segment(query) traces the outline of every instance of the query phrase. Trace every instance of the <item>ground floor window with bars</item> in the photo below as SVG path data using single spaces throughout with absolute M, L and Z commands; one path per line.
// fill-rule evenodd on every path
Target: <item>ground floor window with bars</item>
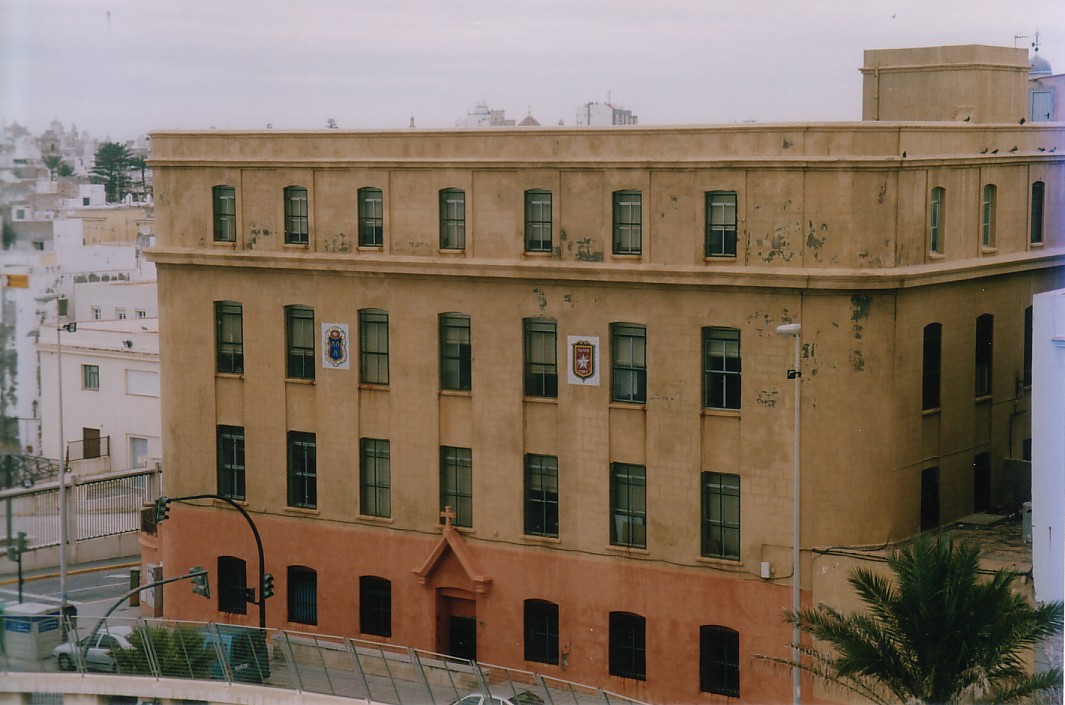
M 700 626 L 700 691 L 735 697 L 740 697 L 739 667 L 739 633 L 726 627 L 711 625 Z
M 609 671 L 612 675 L 646 681 L 646 629 L 645 618 L 639 615 L 625 612 L 611 612 L 609 616 Z
M 247 593 L 246 562 L 242 559 L 232 556 L 219 556 L 217 561 L 218 611 L 239 614 L 247 614 Z
M 557 604 L 547 601 L 532 599 L 524 601 L 524 660 L 553 664 L 559 664 L 559 608 Z
M 374 576 L 359 576 L 359 607 L 360 629 L 361 633 L 387 637 L 392 636 L 391 625 L 391 582 L 386 579 Z
M 313 625 L 317 625 L 317 579 L 316 570 L 303 566 L 289 566 L 287 571 L 288 617 L 289 622 Z

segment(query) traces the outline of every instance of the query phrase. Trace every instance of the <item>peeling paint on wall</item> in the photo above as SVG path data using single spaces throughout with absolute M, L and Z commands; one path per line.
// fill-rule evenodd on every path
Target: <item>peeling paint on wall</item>
M 335 252 L 344 253 L 348 252 L 352 249 L 350 240 L 346 237 L 344 233 L 339 233 L 330 240 L 327 240 L 324 244 L 323 248 L 325 252 Z
M 579 261 L 588 262 L 599 262 L 603 261 L 603 253 L 600 251 L 593 252 L 591 248 L 593 240 L 589 238 L 585 238 L 577 241 L 577 251 L 576 256 Z
M 851 352 L 850 360 L 852 367 L 856 372 L 860 372 L 864 371 L 865 364 L 862 352 L 860 349 L 856 349 Z
M 538 288 L 533 288 L 532 291 L 536 295 L 539 309 L 542 314 L 545 311 L 547 306 L 547 302 L 546 297 L 542 289 Z
M 761 390 L 756 397 L 756 402 L 760 405 L 772 408 L 776 406 L 781 396 L 781 391 L 775 387 Z

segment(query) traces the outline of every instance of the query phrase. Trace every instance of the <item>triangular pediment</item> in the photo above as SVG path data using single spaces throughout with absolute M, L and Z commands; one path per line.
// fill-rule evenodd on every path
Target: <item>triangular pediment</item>
M 441 538 L 420 568 L 413 571 L 419 583 L 423 585 L 428 584 L 430 576 L 442 563 L 450 553 L 456 558 L 462 570 L 472 583 L 476 594 L 487 594 L 493 578 L 481 571 L 463 535 L 450 526 L 445 526 Z

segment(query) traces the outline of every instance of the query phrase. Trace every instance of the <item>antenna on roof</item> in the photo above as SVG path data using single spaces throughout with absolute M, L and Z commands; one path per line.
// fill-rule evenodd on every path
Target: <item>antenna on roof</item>
M 1018 40 L 1024 38 L 1028 38 L 1028 35 L 1014 35 L 1014 48 L 1017 48 L 1017 44 Z
M 1037 53 L 1039 49 L 1039 36 L 1040 34 L 1037 30 L 1034 35 L 1034 40 L 1032 46 Z

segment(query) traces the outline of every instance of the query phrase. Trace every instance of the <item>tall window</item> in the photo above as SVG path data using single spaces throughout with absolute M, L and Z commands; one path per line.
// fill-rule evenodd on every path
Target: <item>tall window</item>
M 440 315 L 439 320 L 441 389 L 452 390 L 471 390 L 472 362 L 470 317 L 464 314 L 450 313 Z
M 642 403 L 646 401 L 646 328 L 641 325 L 619 323 L 611 325 L 612 335 L 612 368 L 613 401 Z
M 218 611 L 239 614 L 246 614 L 247 610 L 246 579 L 246 562 L 242 559 L 231 556 L 219 556 L 217 562 Z
M 992 394 L 993 339 L 994 317 L 990 314 L 983 314 L 977 318 L 976 325 L 975 356 L 975 396 L 980 397 Z
M 316 570 L 303 566 L 289 566 L 287 572 L 288 616 L 288 622 L 312 625 L 317 625 L 317 579 Z
M 555 456 L 527 454 L 525 460 L 525 534 L 532 535 L 558 537 L 558 462 Z
M 738 475 L 712 472 L 703 472 L 701 477 L 702 483 L 702 493 L 701 552 L 703 556 L 736 560 L 740 560 L 740 479 Z
M 366 247 L 381 247 L 383 243 L 383 198 L 381 189 L 368 187 L 359 189 L 357 193 L 358 199 L 358 212 L 359 246 Z
M 530 252 L 551 252 L 552 246 L 552 195 L 550 191 L 540 190 L 527 190 L 525 194 L 525 251 Z
M 360 513 L 369 516 L 390 517 L 390 441 L 382 439 L 362 438 L 360 442 Z
M 391 628 L 392 604 L 391 582 L 386 579 L 374 576 L 359 576 L 359 629 L 361 633 L 389 637 L 393 634 Z
M 932 188 L 930 200 L 929 225 L 929 251 L 934 254 L 943 254 L 943 219 L 944 211 L 945 189 L 941 187 Z
M 645 618 L 639 615 L 625 612 L 609 612 L 609 671 L 611 675 L 642 680 L 646 680 L 646 635 Z
M 218 425 L 217 430 L 217 493 L 224 497 L 237 500 L 244 500 L 246 496 L 245 475 L 245 433 L 243 427 L 236 426 Z
M 1032 387 L 1033 353 L 1033 307 L 1030 306 L 1025 309 L 1024 318 L 1023 366 L 1022 375 L 1023 385 L 1027 387 Z
M 367 384 L 389 385 L 389 352 L 388 313 L 382 310 L 372 309 L 359 310 L 359 327 L 360 381 Z
M 939 524 L 940 505 L 939 484 L 939 473 L 938 468 L 930 468 L 922 471 L 921 476 L 920 503 L 920 531 L 925 531 L 937 528 Z
M 646 466 L 621 463 L 612 463 L 611 468 L 611 545 L 646 548 Z
M 553 664 L 559 664 L 559 609 L 557 604 L 548 601 L 529 599 L 524 601 L 524 659 L 530 661 Z
M 440 506 L 442 511 L 446 507 L 450 507 L 455 516 L 453 522 L 455 526 L 472 527 L 472 449 L 443 446 L 441 450 L 440 485 Z
M 739 633 L 726 627 L 711 625 L 702 625 L 700 629 L 700 691 L 734 697 L 740 697 L 739 664 Z
M 992 184 L 987 184 L 983 188 L 981 219 L 981 245 L 985 248 L 991 248 L 995 246 L 996 195 L 996 186 Z
M 524 392 L 526 396 L 555 398 L 558 394 L 557 349 L 557 326 L 555 321 L 546 319 L 524 319 L 524 329 L 525 357 Z
M 218 373 L 235 374 L 242 374 L 244 370 L 242 316 L 242 304 L 229 301 L 216 301 L 215 306 L 216 338 L 216 368 Z
M 741 379 L 740 330 L 731 328 L 712 327 L 703 329 L 704 408 L 739 409 L 741 405 Z
M 219 242 L 234 242 L 236 238 L 236 209 L 235 204 L 236 194 L 235 187 L 220 185 L 212 188 L 213 206 L 213 240 Z
M 99 390 L 100 382 L 99 366 L 91 364 L 81 364 L 82 376 L 82 388 L 86 390 Z
M 440 234 L 440 248 L 460 250 L 465 249 L 465 195 L 463 190 L 449 188 L 439 191 Z
M 287 377 L 291 379 L 304 379 L 313 380 L 315 376 L 315 346 L 314 313 L 313 308 L 299 305 L 285 306 L 286 326 L 287 360 Z
M 713 191 L 706 193 L 706 224 L 705 257 L 735 257 L 737 242 L 737 197 L 734 191 Z
M 1030 244 L 1043 244 L 1044 207 L 1045 195 L 1045 185 L 1043 181 L 1036 181 L 1032 184 L 1031 191 L 1030 230 Z
M 308 244 L 308 235 L 309 231 L 308 220 L 308 193 L 305 187 L 291 186 L 284 189 L 285 222 L 285 244 Z
M 642 197 L 640 191 L 630 190 L 613 192 L 613 254 L 642 254 Z
M 938 323 L 931 323 L 924 327 L 923 340 L 922 395 L 922 410 L 936 409 L 940 407 L 940 403 L 942 347 L 942 325 Z
M 294 507 L 316 508 L 317 504 L 316 465 L 316 437 L 314 433 L 310 433 L 295 431 L 288 431 L 288 505 Z

